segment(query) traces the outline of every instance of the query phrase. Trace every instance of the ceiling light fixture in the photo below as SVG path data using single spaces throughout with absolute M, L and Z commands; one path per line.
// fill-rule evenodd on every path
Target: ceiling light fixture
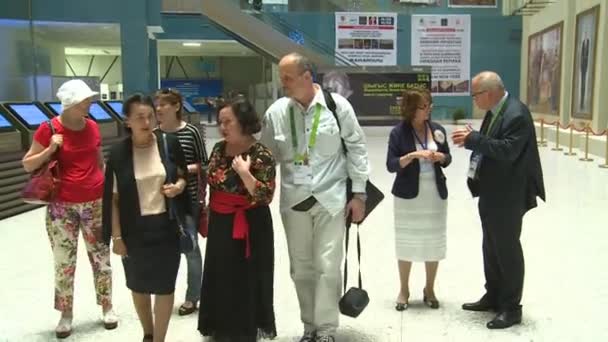
M 201 45 L 201 43 L 195 42 L 185 42 L 181 44 L 185 47 L 200 47 Z

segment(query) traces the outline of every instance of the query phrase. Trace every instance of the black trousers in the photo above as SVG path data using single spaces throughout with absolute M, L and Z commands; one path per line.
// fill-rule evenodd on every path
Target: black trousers
M 521 308 L 520 302 L 522 297 L 524 278 L 524 258 L 520 240 L 522 221 L 524 211 L 519 208 L 509 208 L 498 205 L 492 205 L 480 199 L 479 210 L 483 232 L 483 251 L 486 295 L 484 296 L 500 311 L 511 311 Z

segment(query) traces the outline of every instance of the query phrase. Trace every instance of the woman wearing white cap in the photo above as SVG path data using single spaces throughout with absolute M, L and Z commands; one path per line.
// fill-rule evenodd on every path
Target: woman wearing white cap
M 102 306 L 102 318 L 105 329 L 117 328 L 118 320 L 112 309 L 112 278 L 109 247 L 101 241 L 102 201 L 104 182 L 104 162 L 101 146 L 101 138 L 98 125 L 87 117 L 92 100 L 98 93 L 93 91 L 81 80 L 70 80 L 59 88 L 57 95 L 62 104 L 62 114 L 46 123 L 41 124 L 34 135 L 31 147 L 23 159 L 23 166 L 28 173 L 37 169 L 52 157 L 58 160 L 61 171 L 61 184 L 56 200 L 47 207 L 46 226 L 54 257 L 55 267 L 55 309 L 61 312 L 61 318 L 55 331 L 58 338 L 66 338 L 72 333 L 72 316 L 74 285 L 74 280 L 79 232 L 82 231 L 90 262 L 93 270 L 97 304 Z

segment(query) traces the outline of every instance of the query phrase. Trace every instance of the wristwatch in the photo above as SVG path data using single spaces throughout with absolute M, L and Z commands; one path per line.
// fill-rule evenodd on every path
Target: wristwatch
M 361 200 L 365 203 L 367 199 L 367 194 L 365 193 L 354 193 L 354 198 L 360 199 Z

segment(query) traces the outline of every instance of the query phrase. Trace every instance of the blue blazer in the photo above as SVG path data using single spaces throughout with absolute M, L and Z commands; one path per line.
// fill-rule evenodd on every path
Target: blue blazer
M 399 158 L 408 153 L 416 151 L 415 139 L 413 133 L 413 127 L 408 123 L 403 121 L 392 129 L 389 139 L 387 157 L 386 163 L 387 169 L 390 173 L 397 173 L 392 188 L 392 194 L 397 197 L 405 199 L 411 199 L 417 197 L 419 190 L 419 184 L 420 164 L 417 158 L 404 168 L 399 167 Z M 450 165 L 452 158 L 449 150 L 448 139 L 444 126 L 429 120 L 430 127 L 433 134 L 433 138 L 438 147 L 437 151 L 445 154 L 446 158 L 443 164 L 438 162 L 434 164 L 437 189 L 441 198 L 446 200 L 448 193 L 446 183 L 446 177 L 441 169 Z M 436 131 L 443 133 L 444 141 L 437 141 Z

